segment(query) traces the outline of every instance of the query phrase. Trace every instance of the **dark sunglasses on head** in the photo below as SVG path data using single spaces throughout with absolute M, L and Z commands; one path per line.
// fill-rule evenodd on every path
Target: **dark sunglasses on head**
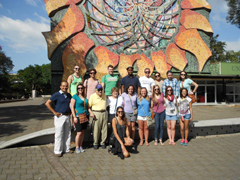
M 145 71 L 145 73 L 150 73 L 150 71 Z
M 95 72 L 91 72 L 90 74 L 95 74 Z
M 155 75 L 155 77 L 160 77 L 160 75 Z
M 75 68 L 76 70 L 80 70 L 80 68 Z
M 79 87 L 76 89 L 80 90 L 78 89 L 83 89 L 83 87 Z
M 186 76 L 186 74 L 179 74 L 182 75 Z

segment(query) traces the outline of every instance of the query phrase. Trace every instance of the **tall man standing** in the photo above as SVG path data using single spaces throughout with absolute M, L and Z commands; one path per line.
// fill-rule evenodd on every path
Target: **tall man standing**
M 145 76 L 140 77 L 139 79 L 141 86 L 141 87 L 145 87 L 147 89 L 149 97 L 150 95 L 151 97 L 153 90 L 153 86 L 155 85 L 155 81 L 150 77 L 150 70 L 149 68 L 145 68 L 144 70 Z
M 83 83 L 84 82 L 83 79 L 80 74 L 80 67 L 79 65 L 75 65 L 74 68 L 74 73 L 69 76 L 67 80 L 69 86 L 68 90 L 68 94 L 69 92 L 72 96 L 77 93 L 77 86 L 79 83 Z
M 133 85 L 136 93 L 140 94 L 140 84 L 139 79 L 135 76 L 133 74 L 133 68 L 132 66 L 128 66 L 130 67 L 126 67 L 128 68 L 126 69 L 128 73 L 128 75 L 123 78 L 121 82 L 121 87 L 122 93 L 126 91 L 126 89 L 129 84 Z
M 71 115 L 70 105 L 71 95 L 67 92 L 68 88 L 68 84 L 66 81 L 63 81 L 60 87 L 60 91 L 55 93 L 51 97 L 45 104 L 50 111 L 54 114 L 55 135 L 55 141 L 54 152 L 56 156 L 60 157 L 64 153 L 73 153 L 73 152 L 70 148 L 71 134 L 71 130 L 70 113 Z M 51 103 L 54 102 L 55 104 L 55 110 L 52 108 Z
M 119 85 L 119 79 L 118 75 L 114 75 L 114 73 L 113 75 L 114 69 L 112 65 L 109 65 L 108 68 L 108 73 L 110 73 L 102 77 L 101 82 L 101 84 L 103 88 L 106 95 L 107 96 L 111 96 L 111 89 L 114 87 L 118 87 Z
M 106 96 L 103 92 L 103 88 L 101 84 L 98 84 L 96 87 L 96 92 L 90 96 L 89 101 L 89 109 L 90 117 L 93 118 L 94 123 L 93 132 L 94 143 L 93 144 L 95 150 L 98 149 L 99 145 L 99 141 L 100 133 L 101 131 L 101 140 L 100 144 L 103 149 L 107 148 L 106 147 L 105 142 L 107 138 L 107 124 L 106 105 Z
M 178 98 L 179 94 L 179 86 L 178 81 L 177 79 L 172 77 L 173 75 L 174 74 L 170 71 L 167 71 L 167 79 L 165 79 L 163 83 L 163 87 L 162 91 L 165 96 L 166 87 L 169 86 L 171 86 L 173 89 L 174 96 L 177 96 Z

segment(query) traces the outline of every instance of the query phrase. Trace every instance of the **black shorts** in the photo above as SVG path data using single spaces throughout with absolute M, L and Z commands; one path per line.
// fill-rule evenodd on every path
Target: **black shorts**
M 87 122 L 80 124 L 79 117 L 78 119 L 77 117 L 78 121 L 76 124 L 75 122 L 76 132 L 82 132 L 82 130 L 86 130 L 87 128 L 88 122 Z
M 115 114 L 108 114 L 108 123 L 112 123 L 112 119 L 115 118 Z

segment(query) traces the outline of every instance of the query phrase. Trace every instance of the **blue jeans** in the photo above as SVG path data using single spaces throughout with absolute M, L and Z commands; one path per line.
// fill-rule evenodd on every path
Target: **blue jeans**
M 155 140 L 159 139 L 158 138 L 158 131 L 160 128 L 160 134 L 159 132 L 160 136 L 160 139 L 164 138 L 163 137 L 163 130 L 165 115 L 165 109 L 163 112 L 159 113 L 155 113 L 155 118 L 154 116 L 155 122 Z

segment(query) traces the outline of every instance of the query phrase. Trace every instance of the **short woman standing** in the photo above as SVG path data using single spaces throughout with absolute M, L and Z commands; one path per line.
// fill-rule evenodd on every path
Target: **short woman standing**
M 176 98 L 173 94 L 173 90 L 171 86 L 167 86 L 166 88 L 164 100 L 165 100 L 166 112 L 166 113 L 167 131 L 169 139 L 169 144 L 171 145 L 175 145 L 174 138 L 175 140 L 175 128 L 177 117 L 177 103 Z
M 84 152 L 83 148 L 82 147 L 84 136 L 84 131 L 87 129 L 88 121 L 87 117 L 88 113 L 88 101 L 86 97 L 84 95 L 84 88 L 83 84 L 78 84 L 77 87 L 77 94 L 73 95 L 72 99 L 71 100 L 71 109 L 74 119 L 74 121 L 77 133 L 75 138 L 76 148 L 76 153 L 80 153 Z M 81 121 L 83 122 L 80 122 Z
M 147 123 L 147 116 L 151 116 L 150 107 L 150 99 L 148 95 L 147 90 L 146 88 L 141 88 L 140 94 L 137 100 L 138 110 L 138 116 L 137 116 L 139 128 L 140 145 L 142 146 L 143 144 L 143 134 L 145 138 L 145 143 L 148 147 L 149 145 L 148 141 L 149 131 Z
M 118 155 L 121 159 L 124 159 L 124 157 L 129 157 L 129 154 L 124 144 L 127 143 L 131 144 L 133 141 L 130 137 L 128 127 L 128 121 L 126 117 L 124 112 L 123 107 L 118 107 L 116 112 L 116 116 L 112 121 L 112 126 L 114 135 L 116 139 L 112 145 L 112 147 L 111 151 L 114 155 Z
M 182 88 L 186 88 L 188 92 L 188 94 L 193 94 L 197 91 L 198 85 L 198 84 L 194 82 L 194 81 L 189 78 L 187 78 L 187 72 L 183 71 L 180 72 L 179 81 L 179 85 L 180 89 Z M 191 89 L 191 85 L 195 86 L 193 92 Z
M 126 117 L 128 120 L 128 125 L 130 136 L 134 141 L 135 135 L 135 123 L 137 119 L 137 97 L 138 97 L 137 93 L 136 93 L 133 85 L 128 85 L 125 92 L 122 94 L 124 110 Z
M 151 105 L 152 109 L 153 107 L 153 111 L 155 114 L 154 118 L 155 120 L 155 145 L 158 145 L 158 131 L 160 132 L 159 136 L 160 134 L 159 140 L 161 145 L 164 145 L 162 141 L 163 135 L 163 128 L 165 116 L 164 98 L 163 93 L 160 92 L 160 87 L 158 85 L 154 85 L 153 90 Z
M 160 92 L 162 93 L 163 84 L 163 80 L 161 80 L 161 74 L 158 72 L 156 72 L 155 75 L 155 84 L 159 86 L 160 88 Z
M 181 129 L 181 139 L 182 137 L 180 144 L 183 145 L 187 146 L 188 144 L 189 124 L 189 122 L 191 122 L 193 118 L 192 103 L 192 99 L 188 97 L 188 92 L 186 88 L 182 88 L 180 91 L 180 96 L 177 100 L 178 107 L 179 111 L 179 114 L 181 117 L 180 125 Z

